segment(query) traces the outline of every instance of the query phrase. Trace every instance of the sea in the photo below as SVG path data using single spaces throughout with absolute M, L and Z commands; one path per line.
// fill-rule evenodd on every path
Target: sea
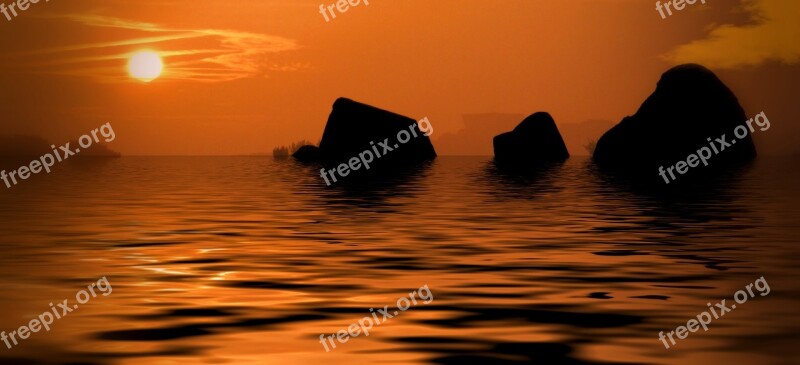
M 443 157 L 380 183 L 325 185 L 318 168 L 264 156 L 239 157 L 135 157 L 79 159 L 0 191 L 0 329 L 18 341 L 0 342 L 0 364 L 26 365 L 309 364 L 565 364 L 572 365 L 629 364 L 699 365 L 716 364 L 795 365 L 800 363 L 800 279 L 798 240 L 800 233 L 799 159 L 763 157 L 744 169 L 709 186 L 690 187 L 669 195 L 641 189 L 597 170 L 588 157 L 577 157 L 535 173 L 513 173 L 497 168 L 490 157 Z M 319 338 L 339 333 L 386 306 L 397 315 L 327 350 Z M 730 311 L 672 344 L 660 340 L 659 333 L 673 331 L 724 300 Z M 427 286 L 431 300 L 396 311 L 398 300 Z M 46 312 L 60 314 L 46 330 L 34 322 Z M 107 295 L 92 285 L 104 278 L 109 284 Z M 736 302 L 738 291 L 745 291 L 745 302 Z

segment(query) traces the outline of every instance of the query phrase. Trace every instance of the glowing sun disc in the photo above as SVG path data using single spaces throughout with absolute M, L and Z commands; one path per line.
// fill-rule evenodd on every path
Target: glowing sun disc
M 150 51 L 144 51 L 135 53 L 130 57 L 128 65 L 128 71 L 131 77 L 145 82 L 149 82 L 157 78 L 161 75 L 163 68 L 163 63 L 161 58 L 158 53 Z

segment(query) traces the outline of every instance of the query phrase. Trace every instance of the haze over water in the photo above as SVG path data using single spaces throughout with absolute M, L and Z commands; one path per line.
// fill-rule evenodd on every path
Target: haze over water
M 0 330 L 12 331 L 49 309 L 48 303 L 75 298 L 75 293 L 105 275 L 113 287 L 112 295 L 96 298 L 10 350 L 0 343 L 0 364 L 605 364 L 794 364 L 798 356 L 800 285 L 796 263 L 800 199 L 795 161 L 762 157 L 739 177 L 723 181 L 718 189 L 696 190 L 686 196 L 659 197 L 630 191 L 626 186 L 594 172 L 586 157 L 573 157 L 563 165 L 529 178 L 499 173 L 486 157 L 442 157 L 406 179 L 363 190 L 342 185 L 327 189 L 317 171 L 291 162 L 259 157 L 126 157 L 118 159 L 78 161 L 0 192 L 0 268 L 2 292 Z M 337 331 L 427 284 L 434 295 L 433 303 L 418 305 L 326 354 L 318 335 Z M 772 292 L 754 298 L 667 350 L 659 340 L 658 331 L 672 331 L 722 299 L 732 302 L 733 294 L 764 275 Z

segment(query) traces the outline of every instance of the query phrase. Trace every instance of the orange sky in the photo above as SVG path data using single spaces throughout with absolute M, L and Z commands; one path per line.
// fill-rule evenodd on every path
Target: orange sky
M 447 0 L 371 0 L 369 6 L 356 6 L 327 24 L 319 11 L 320 1 L 224 0 L 86 0 L 76 1 L 52 0 L 35 4 L 10 22 L 0 15 L 0 45 L 2 133 L 38 134 L 58 143 L 70 140 L 106 122 L 111 122 L 118 136 L 110 147 L 125 154 L 245 154 L 270 152 L 273 146 L 301 139 L 319 140 L 333 100 L 341 95 L 416 118 L 428 117 L 436 128 L 434 138 L 460 129 L 463 114 L 550 112 L 559 124 L 598 120 L 617 121 L 634 112 L 654 88 L 660 74 L 675 63 L 699 62 L 718 72 L 740 98 L 749 116 L 765 110 L 774 127 L 755 140 L 762 153 L 797 152 L 798 116 L 795 98 L 800 94 L 800 41 L 800 2 L 784 0 L 708 1 L 708 5 L 693 5 L 662 20 L 651 1 L 629 0 L 509 0 L 505 1 Z M 146 48 L 163 54 L 166 73 L 149 84 L 131 79 L 125 70 L 129 54 Z

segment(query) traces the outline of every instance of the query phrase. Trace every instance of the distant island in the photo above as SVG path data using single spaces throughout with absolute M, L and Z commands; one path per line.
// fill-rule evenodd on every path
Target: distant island
M 52 147 L 53 143 L 42 137 L 33 135 L 0 135 L 0 158 L 17 160 L 15 159 L 37 158 L 45 154 L 52 152 Z M 75 155 L 75 158 L 86 157 L 121 157 L 120 153 L 112 150 L 104 143 L 94 143 L 90 148 L 82 149 L 80 153 Z M 68 142 L 72 146 L 78 146 L 78 140 Z M 63 144 L 57 144 L 57 148 Z

